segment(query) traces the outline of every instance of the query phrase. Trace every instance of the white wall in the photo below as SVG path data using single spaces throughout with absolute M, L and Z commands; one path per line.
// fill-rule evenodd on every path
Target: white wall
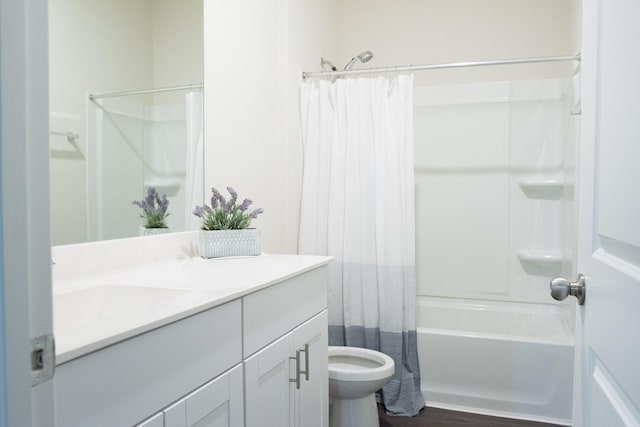
M 300 72 L 305 69 L 318 69 L 321 55 L 335 55 L 337 51 L 336 37 L 337 2 L 322 0 L 251 0 L 239 2 L 216 2 L 205 0 L 205 189 L 212 187 L 222 190 L 229 185 L 236 189 L 240 196 L 252 199 L 255 207 L 262 207 L 266 212 L 252 224 L 262 230 L 263 250 L 267 252 L 296 252 L 299 214 L 301 153 L 298 95 Z
M 340 45 L 339 57 L 333 60 L 341 68 L 351 58 L 364 50 L 371 50 L 375 56 L 367 65 L 372 67 L 402 65 L 440 63 L 538 56 L 563 55 L 573 53 L 574 47 L 571 43 L 572 0 L 426 0 L 341 0 L 339 25 Z M 472 69 L 421 72 L 416 75 L 417 86 L 427 83 L 447 83 L 484 80 L 503 80 L 509 78 L 549 77 L 567 69 L 566 65 L 546 65 L 534 66 L 487 67 Z

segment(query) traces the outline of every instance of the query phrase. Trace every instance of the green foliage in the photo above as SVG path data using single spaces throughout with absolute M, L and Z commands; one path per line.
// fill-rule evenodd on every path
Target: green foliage
M 228 210 L 228 211 L 220 209 L 214 210 L 203 218 L 202 228 L 206 230 L 217 230 L 240 229 L 244 229 L 250 226 L 251 220 L 248 214 L 242 212 L 235 206 Z

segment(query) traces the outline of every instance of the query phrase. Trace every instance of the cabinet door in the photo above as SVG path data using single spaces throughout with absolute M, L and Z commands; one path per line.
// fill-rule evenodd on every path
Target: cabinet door
M 328 427 L 328 328 L 327 324 L 328 320 L 327 311 L 325 310 L 294 330 L 295 349 L 300 350 L 305 348 L 305 343 L 308 347 L 308 352 L 301 353 L 300 363 L 303 371 L 308 366 L 309 375 L 302 375 L 300 389 L 294 391 L 295 411 L 295 427 Z
M 293 404 L 291 395 L 294 385 L 289 380 L 294 377 L 291 375 L 294 364 L 290 358 L 295 352 L 293 344 L 293 331 L 279 339 L 245 360 L 246 427 L 263 427 L 267 426 L 282 427 L 292 427 L 293 413 Z
M 242 365 L 238 365 L 225 373 L 191 393 L 164 411 L 164 427 L 235 427 L 243 425 L 243 396 Z

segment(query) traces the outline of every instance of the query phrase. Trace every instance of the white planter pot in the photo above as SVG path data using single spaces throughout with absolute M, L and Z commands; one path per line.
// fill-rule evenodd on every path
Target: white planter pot
M 255 256 L 260 255 L 261 251 L 260 242 L 260 234 L 259 229 L 251 229 L 229 230 L 200 230 L 200 255 L 204 258 L 212 258 L 230 256 Z
M 145 228 L 142 224 L 139 228 L 139 235 L 142 236 L 146 236 L 164 234 L 171 232 L 169 228 Z

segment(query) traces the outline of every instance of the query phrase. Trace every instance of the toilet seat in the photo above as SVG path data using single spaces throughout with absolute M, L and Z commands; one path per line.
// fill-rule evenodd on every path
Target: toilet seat
M 387 355 L 373 350 L 363 348 L 334 346 L 329 346 L 328 350 L 329 362 L 329 379 L 344 381 L 373 381 L 387 378 L 392 375 L 395 369 L 393 359 Z

